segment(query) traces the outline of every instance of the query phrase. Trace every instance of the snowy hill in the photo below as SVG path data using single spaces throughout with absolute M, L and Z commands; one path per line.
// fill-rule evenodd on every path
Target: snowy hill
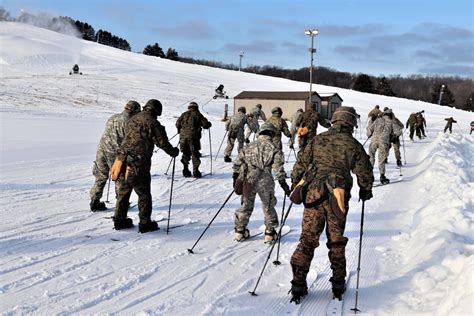
M 129 99 L 143 104 L 150 98 L 158 98 L 165 106 L 160 120 L 167 128 L 168 137 L 175 134 L 174 122 L 190 101 L 196 101 L 212 123 L 212 153 L 216 153 L 225 132 L 221 119 L 225 102 L 232 108 L 232 100 L 212 100 L 214 88 L 222 82 L 231 97 L 244 90 L 306 90 L 307 83 L 181 63 L 123 51 L 23 24 L 0 22 L 0 117 L 1 121 L 0 200 L 1 227 L 0 232 L 0 311 L 4 314 L 62 314 L 279 315 L 287 301 L 291 271 L 289 259 L 299 239 L 302 207 L 294 207 L 287 222 L 293 230 L 281 241 L 280 266 L 268 266 L 257 291 L 258 297 L 249 296 L 270 249 L 259 238 L 242 244 L 235 243 L 232 236 L 234 211 L 240 205 L 238 197 L 233 196 L 191 255 L 186 250 L 191 247 L 232 190 L 231 165 L 223 163 L 222 152 L 213 165 L 213 175 L 190 183 L 181 177 L 181 164 L 177 162 L 171 225 L 181 225 L 167 235 L 163 230 L 139 236 L 135 230 L 113 231 L 110 217 L 114 212 L 92 213 L 88 211 L 89 191 L 93 183 L 91 168 L 97 146 L 107 118 L 120 111 Z M 428 138 L 405 145 L 407 163 L 400 177 L 391 152 L 386 176 L 397 183 L 374 189 L 374 198 L 366 203 L 361 270 L 359 309 L 370 315 L 473 315 L 473 233 L 474 169 L 472 164 L 474 143 L 468 132 L 474 114 L 422 102 L 368 94 L 316 84 L 316 92 L 336 92 L 362 115 L 362 128 L 370 110 L 376 104 L 391 107 L 403 123 L 413 111 L 426 110 Z M 324 315 L 331 297 L 329 284 L 330 270 L 324 236 L 313 260 L 319 278 L 299 312 L 304 315 Z M 344 306 L 345 314 L 354 306 L 361 206 L 354 186 L 345 235 L 350 239 L 346 251 L 349 269 L 353 272 Z M 170 158 L 159 150 L 153 157 L 152 175 L 153 217 L 167 216 L 171 179 L 164 174 Z M 249 228 L 254 231 L 264 222 L 259 199 Z M 451 135 L 441 133 L 447 116 L 458 120 Z M 81 66 L 82 76 L 68 76 L 74 62 Z M 211 171 L 210 159 L 204 156 L 201 167 L 204 173 Z M 277 189 L 277 211 L 282 211 L 283 191 Z M 208 134 L 204 133 L 202 154 L 209 154 Z M 136 206 L 128 212 L 137 224 L 138 212 Z M 289 172 L 294 162 L 293 156 L 284 168 Z M 359 129 L 357 135 L 363 143 L 366 134 Z M 116 200 L 111 193 L 110 209 Z

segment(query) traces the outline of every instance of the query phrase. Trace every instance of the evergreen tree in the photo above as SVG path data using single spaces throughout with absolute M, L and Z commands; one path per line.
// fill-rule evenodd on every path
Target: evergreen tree
M 442 105 L 451 106 L 455 102 L 454 95 L 446 84 L 436 83 L 432 88 L 431 99 L 431 103 L 439 104 Z M 441 91 L 442 88 L 442 95 L 441 100 L 439 100 Z
M 163 50 L 158 43 L 153 44 L 155 45 L 148 45 L 144 48 L 143 53 L 144 55 L 148 55 L 153 56 L 164 58 L 166 57 L 163 51 Z
M 389 82 L 388 81 L 384 75 L 379 81 L 376 88 L 375 87 L 375 92 L 378 94 L 388 96 L 395 96 L 395 94 L 392 89 Z
M 10 13 L 9 12 L 5 10 L 3 6 L 0 6 L 0 21 L 10 21 L 14 20 L 10 17 Z
M 353 90 L 370 93 L 374 93 L 375 92 L 372 81 L 371 80 L 369 76 L 365 74 L 359 74 L 356 79 L 354 83 Z
M 469 96 L 467 98 L 464 105 L 463 109 L 467 111 L 474 111 L 474 92 L 471 92 Z
M 166 54 L 166 58 L 172 60 L 178 61 L 179 59 L 178 54 L 176 50 L 170 47 L 170 49 L 169 47 Z

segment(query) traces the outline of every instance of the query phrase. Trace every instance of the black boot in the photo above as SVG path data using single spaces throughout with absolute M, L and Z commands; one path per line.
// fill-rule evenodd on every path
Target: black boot
M 90 203 L 90 208 L 91 212 L 94 212 L 107 210 L 105 203 L 98 200 L 92 200 Z
M 345 287 L 345 281 L 344 279 L 340 280 L 338 279 L 334 279 L 334 277 L 332 277 L 331 276 L 330 281 L 332 284 L 333 299 L 343 300 L 342 299 L 342 297 L 345 292 L 346 288 Z
M 183 165 L 183 169 L 182 173 L 184 177 L 191 177 L 192 175 L 189 169 L 188 170 L 188 165 Z
M 224 156 L 224 161 L 227 162 L 232 162 L 232 159 L 228 156 Z
M 381 174 L 380 179 L 381 184 L 386 185 L 384 184 L 389 184 L 390 182 L 391 181 L 387 178 L 386 178 L 384 174 Z
M 115 218 L 114 216 L 114 226 L 115 230 L 128 229 L 134 227 L 132 219 L 127 217 L 128 218 Z
M 138 229 L 140 233 L 145 233 L 154 231 L 159 230 L 159 229 L 158 225 L 156 221 L 150 221 L 145 224 L 139 224 L 139 225 Z
M 398 167 L 402 167 L 402 161 L 401 160 L 397 160 L 397 165 Z
M 290 292 L 292 296 L 292 297 L 289 302 L 294 302 L 295 304 L 299 304 L 302 298 L 308 294 L 308 290 L 306 282 L 297 282 L 293 281 L 291 281 L 292 285 Z
M 196 178 L 201 178 L 202 176 L 201 172 L 198 170 L 194 170 L 193 173 L 193 177 Z

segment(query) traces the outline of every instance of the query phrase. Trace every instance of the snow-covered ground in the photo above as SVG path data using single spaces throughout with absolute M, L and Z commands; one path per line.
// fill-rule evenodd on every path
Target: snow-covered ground
M 150 98 L 160 99 L 164 106 L 162 121 L 170 136 L 175 135 L 174 121 L 191 100 L 199 102 L 202 111 L 212 122 L 212 153 L 216 153 L 224 133 L 222 118 L 225 102 L 232 108 L 232 100 L 211 100 L 215 86 L 223 82 L 230 97 L 244 90 L 306 90 L 306 83 L 175 62 L 118 50 L 23 24 L 0 22 L 0 82 L 1 158 L 0 165 L 0 261 L 0 311 L 4 314 L 73 314 L 254 315 L 279 315 L 288 299 L 291 274 L 289 259 L 298 242 L 302 207 L 293 207 L 288 220 L 292 230 L 281 242 L 280 266 L 268 265 L 257 290 L 258 297 L 249 296 L 270 249 L 260 238 L 244 243 L 235 243 L 232 236 L 234 211 L 239 205 L 238 197 L 232 197 L 195 249 L 195 255 L 187 252 L 232 190 L 231 165 L 223 163 L 222 152 L 213 165 L 213 175 L 190 183 L 181 177 L 181 165 L 177 163 L 171 225 L 183 225 L 166 234 L 164 230 L 140 235 L 135 230 L 113 231 L 110 217 L 114 212 L 92 213 L 88 212 L 89 190 L 93 183 L 91 168 L 97 146 L 107 117 L 120 111 L 129 99 L 143 104 Z M 369 315 L 473 315 L 473 202 L 474 198 L 473 141 L 468 132 L 474 114 L 422 102 L 372 95 L 317 84 L 315 91 L 340 93 L 345 105 L 354 106 L 362 116 L 362 127 L 369 110 L 376 104 L 390 107 L 404 123 L 412 111 L 426 110 L 428 138 L 414 143 L 405 142 L 406 162 L 400 177 L 391 152 L 387 172 L 390 180 L 404 179 L 391 185 L 374 188 L 374 198 L 366 203 L 358 309 Z M 330 300 L 329 266 L 324 237 L 311 265 L 318 270 L 318 279 L 300 310 L 302 315 L 323 315 Z M 344 305 L 346 315 L 354 305 L 361 209 L 355 186 L 345 235 L 350 239 L 347 248 L 348 267 L 353 271 Z M 170 158 L 159 150 L 153 157 L 152 176 L 153 216 L 167 215 L 171 179 L 164 174 Z M 249 227 L 255 231 L 264 220 L 258 203 Z M 445 118 L 452 116 L 457 120 L 451 135 L 442 133 Z M 78 62 L 84 75 L 70 77 L 67 72 Z M 210 153 L 207 133 L 203 136 L 203 155 Z M 203 157 L 202 172 L 210 172 L 210 158 Z M 278 213 L 283 203 L 283 191 L 277 189 Z M 128 212 L 137 224 L 138 215 L 136 207 Z M 288 172 L 294 162 L 293 156 L 285 167 Z M 357 136 L 364 142 L 366 134 L 359 130 Z M 138 198 L 132 194 L 132 204 Z M 375 167 L 376 180 L 380 175 Z

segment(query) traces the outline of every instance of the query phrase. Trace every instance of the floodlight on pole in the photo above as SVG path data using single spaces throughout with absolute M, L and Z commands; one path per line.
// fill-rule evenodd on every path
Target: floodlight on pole
M 310 81 L 309 100 L 309 104 L 313 103 L 312 102 L 312 84 L 313 78 L 312 80 L 313 64 L 313 54 L 316 53 L 316 49 L 314 47 L 314 37 L 319 34 L 319 30 L 317 29 L 307 29 L 306 31 L 305 29 L 305 34 L 311 37 L 311 48 L 309 49 L 311 61 L 310 68 Z
M 442 99 L 442 98 L 444 91 L 445 85 L 443 85 L 445 84 L 441 85 L 440 90 L 438 102 L 438 105 L 441 105 Z
M 244 51 L 240 51 L 239 57 L 240 55 L 239 67 L 239 71 L 241 71 L 242 61 L 242 59 L 244 55 Z

